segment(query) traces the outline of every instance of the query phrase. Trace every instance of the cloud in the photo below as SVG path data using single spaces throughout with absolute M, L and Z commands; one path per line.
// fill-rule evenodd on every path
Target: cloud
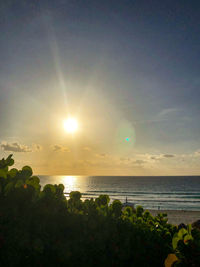
M 105 153 L 99 153 L 101 154 L 96 154 L 96 157 L 103 158 L 107 157 L 108 155 Z
M 59 145 L 54 145 L 53 147 L 53 151 L 56 152 L 60 151 L 61 152 L 70 152 L 70 149 L 67 147 L 66 147 Z
M 67 147 L 63 147 L 62 151 L 64 152 L 68 152 L 68 153 L 72 151 Z
M 42 146 L 38 144 L 33 144 L 33 150 L 36 151 L 41 151 L 42 150 Z
M 164 154 L 163 157 L 166 158 L 172 158 L 176 156 L 172 154 L 171 154 Z
M 15 142 L 10 144 L 6 142 L 2 142 L 1 144 L 1 148 L 5 151 L 18 152 L 32 152 L 32 151 L 28 146 L 19 144 L 20 143 Z
M 82 149 L 85 151 L 91 151 L 91 148 L 89 147 L 83 147 Z
M 63 148 L 62 147 L 58 145 L 54 145 L 53 147 L 53 151 L 59 151 Z
M 97 164 L 98 163 L 92 160 L 79 160 L 80 163 L 85 166 L 96 166 Z
M 148 153 L 147 158 L 147 159 L 154 160 L 154 161 L 163 159 L 164 158 L 172 158 L 176 156 L 175 154 L 164 154 L 150 155 L 152 154 L 149 155 Z
M 200 150 L 198 150 L 194 152 L 194 156 L 197 157 L 199 157 L 200 155 Z
M 165 117 L 169 115 L 178 111 L 178 109 L 176 108 L 166 108 L 168 109 L 163 109 L 157 116 L 161 118 Z
M 159 157 L 153 156 L 151 157 L 150 158 L 150 159 L 155 160 L 159 160 L 161 158 Z
M 142 160 L 136 160 L 132 162 L 134 163 L 133 164 L 141 165 L 146 163 L 146 161 Z
M 154 123 L 158 123 L 166 121 L 170 119 L 171 119 L 171 115 L 175 115 L 181 110 L 177 108 L 167 108 L 160 111 L 160 112 L 156 114 L 151 118 L 146 120 L 134 121 L 134 124 L 139 124 Z
M 121 156 L 120 161 L 130 161 L 130 158 L 122 157 Z

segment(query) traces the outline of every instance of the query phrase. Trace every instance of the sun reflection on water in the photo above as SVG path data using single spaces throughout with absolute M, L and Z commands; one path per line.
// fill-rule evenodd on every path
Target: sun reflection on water
M 77 178 L 79 177 L 75 176 L 62 176 L 61 178 L 61 182 L 64 186 L 65 188 L 64 192 L 66 193 L 70 193 L 72 191 L 77 191 L 78 189 L 77 182 Z

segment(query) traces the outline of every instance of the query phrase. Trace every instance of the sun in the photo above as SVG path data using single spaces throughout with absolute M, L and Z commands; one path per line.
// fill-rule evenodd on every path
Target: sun
M 76 119 L 74 118 L 67 118 L 69 119 L 64 120 L 63 125 L 65 131 L 69 133 L 75 133 L 77 131 L 78 127 L 78 123 Z

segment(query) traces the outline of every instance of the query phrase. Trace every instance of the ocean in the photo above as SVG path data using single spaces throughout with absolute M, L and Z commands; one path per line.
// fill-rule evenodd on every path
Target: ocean
M 109 195 L 111 202 L 115 199 L 119 199 L 123 204 L 127 196 L 128 202 L 135 203 L 135 206 L 141 205 L 146 209 L 179 210 L 191 210 L 200 211 L 200 176 L 160 176 L 153 177 L 147 176 L 143 177 L 139 176 L 86 176 L 45 176 L 41 175 L 40 180 L 42 186 L 49 183 L 54 184 L 58 184 L 62 183 L 65 187 L 64 193 L 68 198 L 71 191 L 80 191 L 82 194 L 82 199 L 96 198 L 101 194 L 105 194 Z

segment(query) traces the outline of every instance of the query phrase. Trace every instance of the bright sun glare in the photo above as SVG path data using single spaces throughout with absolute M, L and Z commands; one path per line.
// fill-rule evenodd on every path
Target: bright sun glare
M 73 133 L 77 131 L 78 127 L 78 123 L 76 119 L 74 118 L 69 118 L 65 120 L 64 119 L 63 126 L 66 132 L 71 133 Z

